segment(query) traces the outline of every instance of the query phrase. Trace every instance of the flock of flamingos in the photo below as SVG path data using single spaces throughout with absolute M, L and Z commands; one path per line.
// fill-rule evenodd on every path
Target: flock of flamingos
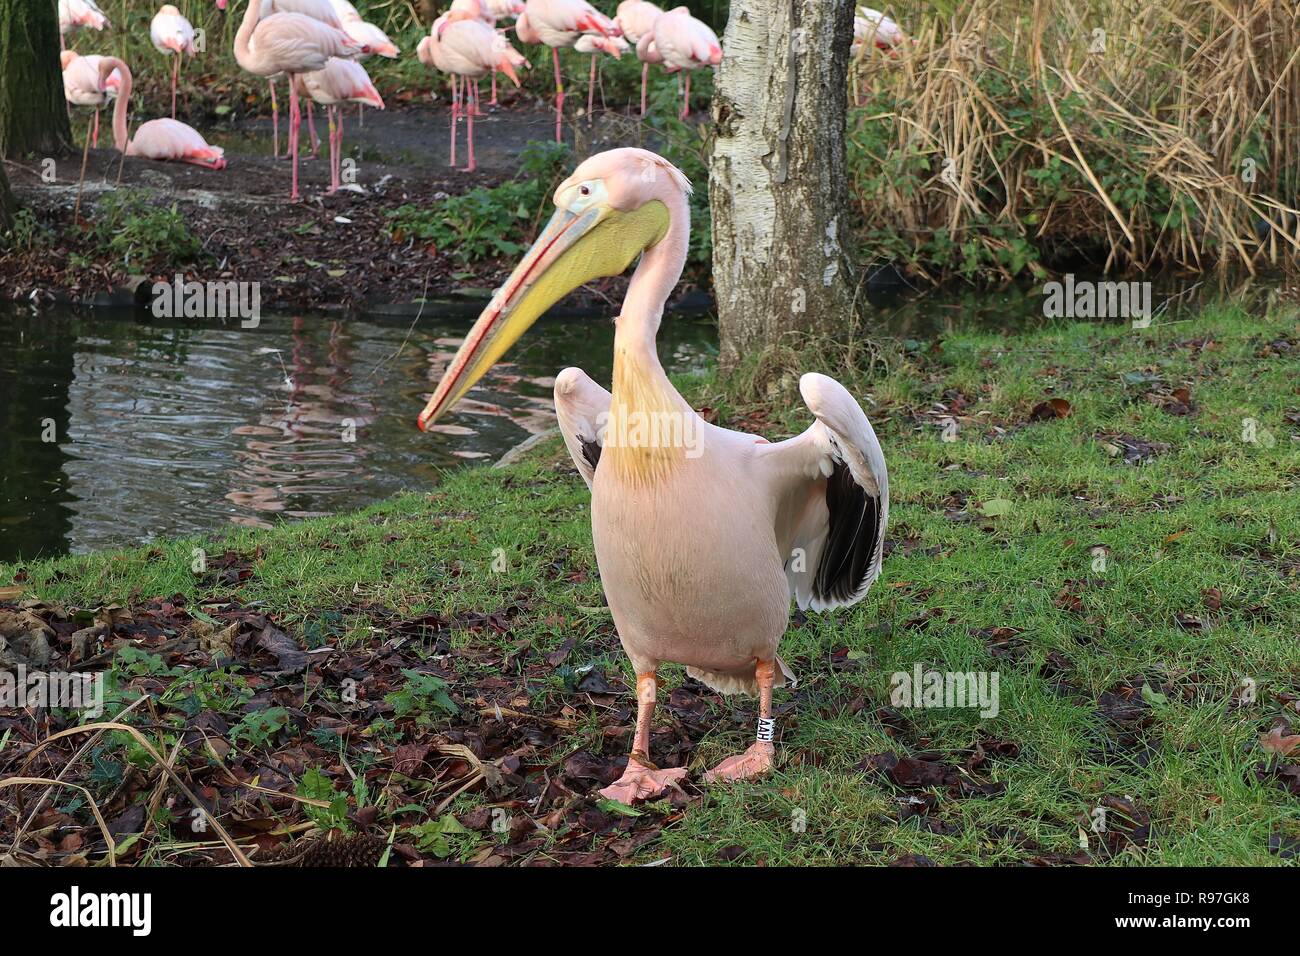
M 492 79 L 491 105 L 496 103 L 496 76 L 499 71 L 519 86 L 518 69 L 528 61 L 508 40 L 509 29 L 522 44 L 543 44 L 552 50 L 555 75 L 555 137 L 561 142 L 565 95 L 558 51 L 565 46 L 592 57 L 587 113 L 591 113 L 598 55 L 618 57 L 632 49 L 642 64 L 641 112 L 644 116 L 649 66 L 653 64 L 684 77 L 682 116 L 688 115 L 691 70 L 718 66 L 724 53 L 716 34 L 683 6 L 666 11 L 647 0 L 622 0 L 612 20 L 583 0 L 454 0 L 416 47 L 421 64 L 449 75 L 451 83 L 451 165 L 456 166 L 457 125 L 463 117 L 467 122 L 468 172 L 475 169 L 473 122 L 480 115 L 479 84 L 484 75 Z M 300 98 L 306 98 L 313 156 L 319 148 L 311 112 L 313 102 L 325 108 L 329 117 L 331 193 L 339 190 L 343 105 L 350 102 L 383 110 L 384 102 L 359 61 L 373 54 L 395 59 L 400 49 L 376 26 L 366 22 L 348 0 L 249 0 L 234 46 L 235 59 L 243 70 L 269 80 L 272 105 L 274 152 L 278 156 L 279 138 L 275 78 L 286 75 L 290 95 L 288 153 L 292 158 L 291 201 L 299 200 L 298 163 L 301 119 Z M 151 22 L 151 43 L 172 61 L 171 117 L 144 121 L 131 137 L 127 117 L 132 86 L 132 71 L 119 57 L 78 54 L 66 47 L 61 55 L 65 96 L 70 104 L 96 109 L 86 145 L 97 144 L 100 108 L 115 99 L 112 121 L 114 147 L 126 155 L 223 169 L 226 164 L 222 147 L 209 145 L 198 131 L 175 119 L 177 80 L 182 56 L 196 54 L 194 28 L 174 5 L 163 5 Z M 863 6 L 855 20 L 854 56 L 869 43 L 888 50 L 904 39 L 899 26 L 879 12 Z M 103 30 L 110 21 L 93 0 L 57 0 L 62 42 L 77 29 Z M 511 18 L 514 23 L 502 29 L 497 22 Z M 215 0 L 221 10 L 227 0 Z

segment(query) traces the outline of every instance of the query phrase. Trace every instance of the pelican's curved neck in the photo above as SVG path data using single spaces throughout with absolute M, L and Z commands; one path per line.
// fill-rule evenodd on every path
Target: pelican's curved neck
M 612 470 L 622 481 L 641 486 L 655 483 L 670 473 L 684 456 L 683 438 L 695 436 L 696 414 L 669 381 L 656 353 L 656 336 L 667 299 L 679 279 L 685 263 L 689 236 L 689 209 L 684 194 L 669 204 L 669 228 L 663 239 L 645 251 L 632 278 L 616 325 L 611 402 L 601 462 L 608 458 Z
M 655 340 L 666 303 L 681 276 L 686 260 L 689 242 L 690 220 L 689 205 L 684 195 L 678 194 L 668 201 L 669 227 L 664 237 L 655 245 L 645 250 L 628 286 L 621 314 L 617 320 L 615 342 L 617 351 L 620 346 L 633 356 L 650 360 L 657 366 Z

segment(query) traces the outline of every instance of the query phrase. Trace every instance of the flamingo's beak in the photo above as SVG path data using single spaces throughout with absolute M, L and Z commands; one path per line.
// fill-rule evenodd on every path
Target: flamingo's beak
M 469 332 L 417 422 L 423 431 L 458 401 L 552 305 L 575 288 L 595 278 L 621 274 L 642 251 L 661 240 L 669 228 L 668 210 L 656 199 L 630 212 L 621 212 L 604 203 L 594 203 L 575 212 L 561 205 L 503 286 L 497 292 Z
M 516 71 L 509 59 L 503 58 L 498 65 L 500 72 L 504 73 L 507 77 L 513 81 L 516 87 L 520 87 L 520 82 Z

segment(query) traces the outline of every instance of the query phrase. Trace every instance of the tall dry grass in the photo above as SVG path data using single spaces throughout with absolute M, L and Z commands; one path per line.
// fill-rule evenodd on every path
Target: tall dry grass
M 1294 265 L 1300 256 L 1296 206 L 1300 195 L 1300 7 L 1292 0 L 1167 0 L 1159 5 L 1116 0 L 979 0 L 927 4 L 908 0 L 888 8 L 913 41 L 890 55 L 870 50 L 854 66 L 865 100 L 850 116 L 850 160 L 868 257 L 907 262 L 919 277 L 1006 277 L 1055 265 L 1083 263 L 1110 271 L 1139 271 L 1168 266 L 1197 269 Z

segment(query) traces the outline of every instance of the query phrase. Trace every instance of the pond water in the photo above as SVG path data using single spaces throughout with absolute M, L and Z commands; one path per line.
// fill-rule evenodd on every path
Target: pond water
M 520 441 L 553 425 L 551 389 L 556 372 L 575 364 L 608 386 L 614 325 L 606 316 L 548 317 L 537 324 L 430 435 L 419 432 L 414 421 L 478 310 L 430 309 L 417 319 L 264 315 L 257 330 L 211 322 L 153 319 L 135 311 L 80 313 L 61 308 L 37 313 L 0 303 L 0 562 L 128 546 L 178 534 L 218 531 L 236 525 L 267 527 L 278 521 L 352 510 L 404 490 L 428 490 L 445 470 L 471 461 L 497 458 Z M 892 292 L 872 296 L 875 326 L 884 334 L 922 341 L 955 327 L 1020 328 L 1043 322 L 1042 296 L 1015 288 L 1000 292 L 931 293 L 906 299 Z M 668 316 L 659 337 L 660 357 L 671 373 L 702 369 L 716 356 L 716 330 L 709 317 Z
M 264 527 L 280 520 L 352 510 L 405 489 L 430 489 L 442 471 L 470 460 L 495 457 L 553 423 L 551 392 L 555 372 L 574 363 L 608 383 L 614 326 L 607 318 L 545 319 L 428 435 L 416 429 L 415 419 L 467 329 L 473 316 L 385 320 L 262 316 L 260 327 L 136 319 L 134 312 L 77 316 L 65 310 L 33 314 L 0 310 L 0 561 L 140 544 L 161 537 L 238 525 Z M 671 316 L 660 337 L 660 356 L 674 372 L 702 368 L 716 351 L 715 327 L 705 320 Z

